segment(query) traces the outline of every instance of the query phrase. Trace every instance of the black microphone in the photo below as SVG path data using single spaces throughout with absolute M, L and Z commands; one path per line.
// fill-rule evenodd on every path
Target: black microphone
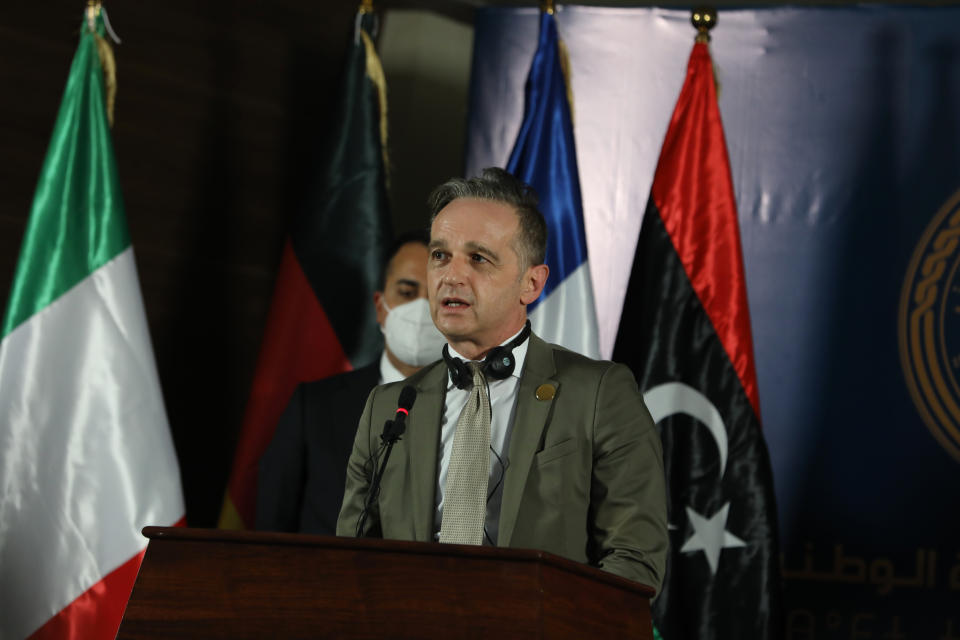
M 398 406 L 393 420 L 386 423 L 381 437 L 382 442 L 391 444 L 400 438 L 405 431 L 405 420 L 416 399 L 417 391 L 413 386 L 407 385 L 401 390 L 398 402 Z
M 364 507 L 358 519 L 356 530 L 356 537 L 361 537 L 364 532 L 364 526 L 370 509 L 378 497 L 382 477 L 393 446 L 405 431 L 405 420 L 416 399 L 417 391 L 413 386 L 407 385 L 401 390 L 394 419 L 386 421 L 381 437 L 382 444 L 380 449 L 383 453 L 382 463 L 378 464 L 379 452 L 371 458 L 374 464 L 372 472 L 373 480 L 367 494 Z

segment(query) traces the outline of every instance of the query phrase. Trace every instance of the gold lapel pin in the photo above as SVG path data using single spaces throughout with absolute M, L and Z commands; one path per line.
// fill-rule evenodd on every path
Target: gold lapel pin
M 546 383 L 541 385 L 536 389 L 535 396 L 537 400 L 544 401 L 550 400 L 554 398 L 556 391 L 556 387 L 551 384 Z

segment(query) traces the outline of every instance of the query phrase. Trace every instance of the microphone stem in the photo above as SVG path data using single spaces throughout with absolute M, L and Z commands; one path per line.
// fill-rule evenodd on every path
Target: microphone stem
M 400 439 L 399 435 L 387 438 L 386 443 L 386 448 L 384 452 L 382 461 L 378 466 L 373 482 L 367 495 L 366 503 L 357 524 L 356 537 L 361 537 L 363 534 L 363 529 L 371 507 L 378 496 L 381 480 L 394 445 L 396 441 Z M 388 429 L 392 429 L 394 425 L 390 424 Z
M 395 439 L 391 439 L 387 445 L 381 465 L 380 465 L 375 478 L 373 488 L 372 495 L 376 498 L 378 495 L 382 477 L 384 472 L 393 447 L 396 441 Z

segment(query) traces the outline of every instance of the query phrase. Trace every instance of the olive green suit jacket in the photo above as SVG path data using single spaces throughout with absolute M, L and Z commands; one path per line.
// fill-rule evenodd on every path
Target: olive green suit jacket
M 629 368 L 609 362 L 592 360 L 531 336 L 520 383 L 504 481 L 498 536 L 498 546 L 539 549 L 594 566 L 659 589 L 663 578 L 668 545 L 664 473 L 660 439 Z M 412 384 L 419 392 L 408 417 L 405 435 L 394 447 L 384 471 L 380 491 L 361 535 L 403 540 L 433 541 L 440 433 L 448 376 L 445 364 L 440 360 L 402 382 L 377 387 L 371 392 L 361 418 L 347 470 L 345 494 L 337 525 L 337 534 L 353 537 L 372 478 L 368 461 L 379 446 L 384 423 L 394 416 L 401 387 Z M 555 394 L 543 393 L 542 385 L 553 387 Z

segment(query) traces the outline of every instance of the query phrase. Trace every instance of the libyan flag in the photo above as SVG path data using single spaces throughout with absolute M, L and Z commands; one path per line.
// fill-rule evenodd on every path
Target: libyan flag
M 147 542 L 140 532 L 145 525 L 172 525 L 183 520 L 184 510 L 178 470 L 150 342 L 114 158 L 106 108 L 101 55 L 110 67 L 113 58 L 103 37 L 103 21 L 92 8 L 82 32 L 37 187 L 3 322 L 0 350 L 0 638 L 114 638 Z
M 655 623 L 663 639 L 782 638 L 782 615 L 776 511 L 770 462 L 761 431 L 757 383 L 734 193 L 708 46 L 698 40 L 690 56 L 686 78 L 666 135 L 641 230 L 613 356 L 632 367 L 651 413 L 661 430 L 668 487 L 671 548 L 663 589 L 653 604 Z
M 321 379 L 370 364 L 381 355 L 383 344 L 372 300 L 382 275 L 383 259 L 393 235 L 387 203 L 385 147 L 386 141 L 386 91 L 382 69 L 369 33 L 375 16 L 361 9 L 345 65 L 335 118 L 330 122 L 331 138 L 319 154 L 322 163 L 311 192 L 294 219 L 282 255 L 269 315 L 219 522 L 221 528 L 234 529 L 253 528 L 256 521 L 256 491 L 259 460 L 272 439 L 279 418 L 299 383 Z

